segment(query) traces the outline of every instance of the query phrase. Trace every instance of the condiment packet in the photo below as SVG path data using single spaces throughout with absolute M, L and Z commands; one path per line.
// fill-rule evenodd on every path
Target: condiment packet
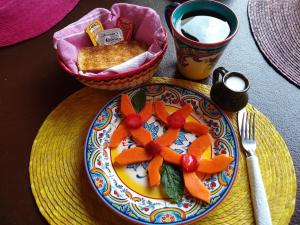
M 86 31 L 86 32 L 89 36 L 94 46 L 97 46 L 97 35 L 99 32 L 104 30 L 102 23 L 98 20 L 96 20 L 94 21 L 87 26 Z
M 130 41 L 132 36 L 134 26 L 132 21 L 123 17 L 119 17 L 117 20 L 116 25 L 116 27 L 120 28 L 122 30 L 125 42 L 126 41 Z
M 124 39 L 122 30 L 119 28 L 112 28 L 114 29 L 109 29 L 101 31 L 97 33 L 96 40 L 99 45 L 112 45 L 123 41 Z

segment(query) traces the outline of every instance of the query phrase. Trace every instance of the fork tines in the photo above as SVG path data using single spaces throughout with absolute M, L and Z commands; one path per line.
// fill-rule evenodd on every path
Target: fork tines
M 242 139 L 251 140 L 255 140 L 255 115 L 254 113 L 250 113 L 246 111 L 243 113 L 242 122 L 241 131 L 241 135 Z

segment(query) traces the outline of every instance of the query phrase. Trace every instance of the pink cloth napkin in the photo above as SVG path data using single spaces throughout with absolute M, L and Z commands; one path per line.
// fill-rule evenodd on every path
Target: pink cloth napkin
M 47 31 L 61 20 L 75 7 L 79 0 L 0 0 L 0 47 L 11 45 L 37 36 Z
M 152 59 L 159 54 L 162 50 L 163 43 L 166 41 L 166 35 L 162 26 L 159 16 L 153 9 L 136 5 L 123 3 L 117 3 L 112 6 L 110 11 L 103 8 L 96 8 L 80 19 L 57 32 L 53 35 L 54 48 L 56 49 L 59 56 L 67 67 L 74 73 L 88 76 L 113 74 L 116 73 L 126 72 L 138 67 L 144 63 Z M 124 17 L 134 22 L 134 29 L 132 39 L 146 44 L 149 46 L 148 51 L 122 64 L 96 74 L 94 73 L 83 73 L 77 70 L 77 58 L 79 49 L 85 46 L 93 46 L 88 36 L 85 32 L 87 25 L 98 18 L 106 29 L 113 28 L 116 26 L 116 22 L 119 17 Z

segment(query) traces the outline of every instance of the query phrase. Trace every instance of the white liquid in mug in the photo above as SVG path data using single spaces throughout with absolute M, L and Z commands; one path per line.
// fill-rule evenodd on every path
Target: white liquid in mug
M 225 81 L 225 85 L 230 89 L 234 91 L 242 91 L 246 88 L 246 84 L 244 80 L 241 78 L 237 76 L 230 76 L 232 77 L 228 77 Z

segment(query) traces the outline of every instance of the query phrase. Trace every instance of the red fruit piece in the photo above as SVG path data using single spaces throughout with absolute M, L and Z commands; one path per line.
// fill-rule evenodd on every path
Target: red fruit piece
M 181 114 L 177 113 L 174 113 L 170 115 L 167 118 L 168 124 L 170 128 L 178 129 L 184 126 L 185 120 L 185 119 Z
M 154 141 L 152 141 L 148 142 L 145 146 L 145 149 L 147 153 L 154 156 L 155 155 L 160 153 L 162 149 L 161 145 L 158 143 Z
M 125 123 L 128 128 L 132 129 L 136 129 L 142 126 L 143 124 L 142 117 L 138 114 L 128 114 L 130 115 L 126 116 Z
M 192 172 L 196 171 L 199 165 L 199 163 L 197 159 L 194 155 L 188 154 L 184 154 L 181 159 L 181 163 L 182 167 L 185 172 Z

